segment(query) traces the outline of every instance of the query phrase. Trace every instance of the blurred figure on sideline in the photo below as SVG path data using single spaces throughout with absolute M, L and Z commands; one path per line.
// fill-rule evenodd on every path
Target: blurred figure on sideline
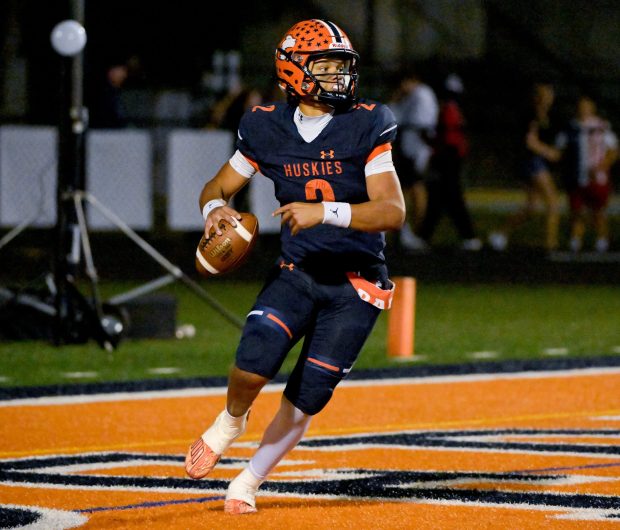
M 442 216 L 446 213 L 452 221 L 461 239 L 461 245 L 464 250 L 476 251 L 481 249 L 482 243 L 475 235 L 473 224 L 464 197 L 461 180 L 462 163 L 468 152 L 469 146 L 465 131 L 465 120 L 459 104 L 459 100 L 464 90 L 461 78 L 454 73 L 446 78 L 440 97 L 440 108 L 436 136 L 433 144 L 434 150 L 431 160 L 431 168 L 427 182 L 428 200 L 426 212 L 418 234 L 428 245 Z
M 122 100 L 121 95 L 122 90 L 129 76 L 129 68 L 127 64 L 123 62 L 118 62 L 109 65 L 101 75 L 96 76 L 91 87 L 90 101 L 88 101 L 89 115 L 89 127 L 94 128 L 112 129 L 126 127 L 128 123 L 127 113 Z
M 212 110 L 209 125 L 215 127 L 232 131 L 236 134 L 241 117 L 246 110 L 262 103 L 263 99 L 261 92 L 257 89 L 252 87 L 247 87 L 229 92 L 215 104 Z
M 394 146 L 395 163 L 408 206 L 408 218 L 399 235 L 400 243 L 403 248 L 409 250 L 419 250 L 427 247 L 426 243 L 415 234 L 425 215 L 427 203 L 427 194 L 425 180 L 432 152 L 431 143 L 435 134 L 439 110 L 438 102 L 434 91 L 418 77 L 417 73 L 409 71 L 402 80 L 390 106 L 396 117 L 399 127 L 399 133 Z
M 609 232 L 607 210 L 609 199 L 612 189 L 609 170 L 618 157 L 618 140 L 607 121 L 598 116 L 595 102 L 590 97 L 583 95 L 577 101 L 575 116 L 566 129 L 558 135 L 556 144 L 563 152 L 563 182 L 569 198 L 571 225 L 569 248 L 576 253 L 583 248 L 583 240 L 586 229 L 584 207 L 590 208 L 596 237 L 594 248 L 597 252 L 606 252 L 609 248 Z
M 550 112 L 554 102 L 555 94 L 553 86 L 547 83 L 536 83 L 533 88 L 532 97 L 532 107 L 524 137 L 524 165 L 522 176 L 525 185 L 526 199 L 525 205 L 514 215 L 509 218 L 501 231 L 493 232 L 489 235 L 489 244 L 496 250 L 505 250 L 511 233 L 534 215 L 537 200 L 541 200 L 545 209 L 545 238 L 544 245 L 547 251 L 557 249 L 558 243 L 559 217 L 559 194 L 551 172 L 551 164 L 559 161 L 561 153 L 555 146 L 556 131 L 551 123 Z

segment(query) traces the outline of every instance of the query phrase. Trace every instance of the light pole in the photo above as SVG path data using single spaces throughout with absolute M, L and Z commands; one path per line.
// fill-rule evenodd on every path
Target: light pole
M 84 0 L 71 0 L 71 14 L 73 18 L 60 22 L 53 28 L 50 38 L 52 46 L 61 57 L 61 84 L 58 138 L 57 218 L 56 229 L 56 250 L 54 261 L 55 304 L 54 341 L 56 345 L 86 341 L 91 334 L 107 349 L 111 350 L 114 346 L 110 336 L 102 327 L 103 315 L 95 277 L 91 277 L 93 296 L 92 302 L 87 301 L 76 288 L 75 281 L 80 271 L 82 247 L 82 227 L 85 222 L 82 209 L 76 209 L 76 193 L 85 191 L 85 137 L 88 126 L 87 110 L 83 105 L 83 53 L 87 38 L 83 24 L 84 18 Z

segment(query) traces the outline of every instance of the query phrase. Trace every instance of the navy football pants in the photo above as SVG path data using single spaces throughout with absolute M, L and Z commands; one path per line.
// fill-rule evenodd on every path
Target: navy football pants
M 313 277 L 298 269 L 285 266 L 273 272 L 265 285 L 247 319 L 236 355 L 237 368 L 271 379 L 277 374 L 287 354 L 300 338 L 305 337 L 301 353 L 296 365 L 288 380 L 284 393 L 288 400 L 305 413 L 313 415 L 321 411 L 331 398 L 334 388 L 350 371 L 380 312 L 378 308 L 362 300 L 347 279 L 335 284 L 318 283 Z

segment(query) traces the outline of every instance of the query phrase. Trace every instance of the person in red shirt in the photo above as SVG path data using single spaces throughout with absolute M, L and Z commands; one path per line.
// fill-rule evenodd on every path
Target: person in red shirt
M 432 170 L 427 182 L 428 198 L 427 210 L 418 235 L 429 244 L 443 213 L 447 214 L 457 230 L 463 249 L 477 251 L 482 247 L 482 241 L 476 237 L 472 220 L 466 205 L 461 181 L 462 163 L 468 152 L 468 142 L 465 132 L 465 121 L 458 100 L 463 91 L 462 81 L 455 73 L 446 78 L 441 100 L 436 137 L 434 143 L 434 150 L 431 161 Z

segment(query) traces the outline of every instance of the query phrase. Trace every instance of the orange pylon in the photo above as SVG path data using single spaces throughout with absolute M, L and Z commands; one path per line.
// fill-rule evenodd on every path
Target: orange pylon
M 415 324 L 416 282 L 413 277 L 398 277 L 393 279 L 395 286 L 394 296 L 391 309 L 388 312 L 388 327 L 387 346 L 388 356 L 403 358 L 412 357 L 414 352 Z

